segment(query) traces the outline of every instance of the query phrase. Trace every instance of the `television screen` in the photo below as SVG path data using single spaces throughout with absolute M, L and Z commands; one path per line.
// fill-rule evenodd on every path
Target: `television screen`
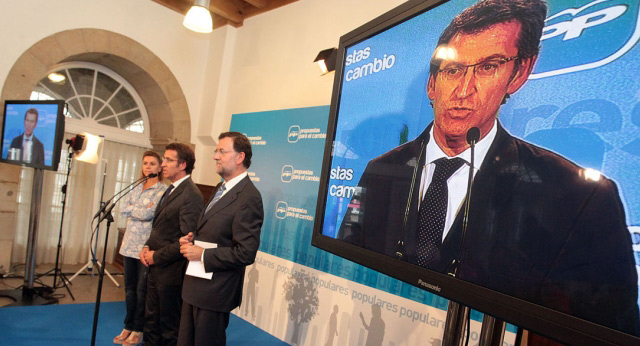
M 568 343 L 625 344 L 639 343 L 638 290 L 640 203 L 640 80 L 633 71 L 640 63 L 640 4 L 634 0 L 450 0 L 410 1 L 341 37 L 333 93 L 314 235 L 313 245 L 511 323 Z M 477 138 L 467 138 L 471 128 L 477 128 Z
M 59 100 L 47 101 L 5 101 L 0 160 L 2 162 L 57 171 L 59 162 L 64 128 L 64 117 L 63 113 L 65 105 L 64 101 Z

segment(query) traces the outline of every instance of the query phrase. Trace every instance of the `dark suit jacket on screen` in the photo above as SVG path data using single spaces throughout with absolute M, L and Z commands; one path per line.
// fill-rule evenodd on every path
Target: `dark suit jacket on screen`
M 203 309 L 221 312 L 229 312 L 241 304 L 244 275 L 246 266 L 253 263 L 259 246 L 261 229 L 264 215 L 261 195 L 249 177 L 245 177 L 222 197 L 209 211 L 201 215 L 195 235 L 195 240 L 217 243 L 217 248 L 204 251 L 204 266 L 206 272 L 214 272 L 211 280 L 185 275 L 182 297 L 185 302 Z M 213 191 L 212 198 L 216 195 Z
M 181 285 L 186 262 L 180 251 L 179 238 L 195 230 L 198 218 L 203 206 L 203 196 L 191 179 L 188 178 L 175 188 L 156 209 L 150 236 L 145 245 L 155 252 L 153 256 L 154 266 L 156 279 L 159 283 L 167 285 Z
M 544 306 L 639 336 L 637 276 L 630 238 L 621 201 L 615 183 L 603 177 L 599 182 L 586 179 L 581 168 L 556 154 L 513 137 L 498 124 L 498 133 L 473 181 L 468 230 L 461 250 L 463 213 L 459 212 L 430 269 L 445 273 L 451 271 L 450 264 L 455 258 L 460 260 L 457 278 Z M 417 170 L 416 185 L 412 200 L 406 230 L 403 226 L 404 212 L 415 166 L 424 166 L 424 154 L 420 155 L 429 139 L 430 125 L 418 138 L 370 161 L 359 183 L 361 190 L 359 209 L 355 212 L 353 199 L 338 233 L 339 238 L 365 248 L 392 256 L 402 251 L 404 260 L 416 263 L 418 189 L 421 179 L 421 169 Z M 397 245 L 399 240 L 404 240 L 404 248 Z
M 32 137 L 33 146 L 32 147 L 32 158 L 31 163 L 44 165 L 44 160 L 45 156 L 43 143 L 34 135 Z M 13 139 L 10 148 L 23 149 L 23 140 L 24 134 L 21 134 Z

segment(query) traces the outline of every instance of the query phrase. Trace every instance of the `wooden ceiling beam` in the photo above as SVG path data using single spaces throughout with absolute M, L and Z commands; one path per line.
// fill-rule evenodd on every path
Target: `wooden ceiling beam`
M 245 0 L 246 2 L 255 7 L 261 9 L 266 7 L 268 3 L 267 0 Z
M 257 15 L 288 4 L 298 1 L 299 0 L 210 0 L 210 5 L 209 9 L 212 14 L 214 29 L 228 24 L 234 27 L 241 27 L 245 18 Z M 178 12 L 184 14 L 190 9 L 195 0 L 151 0 L 162 5 Z
M 218 15 L 227 19 L 231 22 L 242 25 L 244 17 L 242 11 L 243 10 L 236 2 L 230 1 L 211 0 L 210 5 L 210 11 Z
M 262 13 L 267 12 L 276 8 L 290 4 L 299 0 L 268 0 L 266 6 L 262 8 L 253 7 L 249 7 L 245 9 L 244 13 L 244 17 L 246 18 L 257 15 Z M 244 0 L 249 3 L 249 0 Z

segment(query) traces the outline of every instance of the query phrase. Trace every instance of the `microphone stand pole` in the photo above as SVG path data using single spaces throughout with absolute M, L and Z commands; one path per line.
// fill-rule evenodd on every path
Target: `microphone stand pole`
M 72 147 L 70 143 L 67 149 L 68 153 L 67 162 L 67 170 L 65 183 L 61 190 L 63 195 L 62 204 L 62 208 L 60 226 L 57 248 L 56 258 L 55 263 L 54 269 L 51 270 L 54 272 L 53 287 L 53 291 L 60 287 L 57 286 L 57 277 L 59 274 L 62 285 L 64 286 L 72 299 L 72 300 L 76 301 L 67 283 L 71 284 L 71 282 L 62 271 L 59 267 L 60 263 L 60 256 L 62 249 L 62 239 L 63 225 L 65 213 L 66 202 L 68 183 L 71 170 L 73 151 L 68 150 Z M 50 271 L 42 275 L 47 275 Z
M 97 222 L 97 227 L 99 227 L 101 222 L 106 219 L 107 223 L 105 235 L 105 240 L 103 250 L 102 262 L 104 265 L 107 251 L 109 231 L 111 223 L 114 221 L 112 211 L 119 200 L 136 187 L 142 183 L 146 182 L 148 178 L 138 180 L 136 185 L 117 199 L 111 205 L 104 209 L 104 212 Z M 99 279 L 96 300 L 94 311 L 94 316 L 92 329 L 91 346 L 95 346 L 98 319 L 101 299 L 101 295 L 105 270 L 105 266 L 103 265 L 98 266 L 99 272 Z M 96 249 L 98 240 L 96 239 Z M 121 190 L 116 196 L 122 192 Z

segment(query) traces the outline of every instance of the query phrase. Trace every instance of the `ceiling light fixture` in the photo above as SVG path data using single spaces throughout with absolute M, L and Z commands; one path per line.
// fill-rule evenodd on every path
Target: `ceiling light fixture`
M 193 5 L 190 9 L 186 15 L 184 19 L 183 24 L 187 29 L 200 33 L 212 33 L 212 19 L 211 14 L 209 10 L 210 0 L 195 0 Z
M 65 79 L 66 81 L 66 77 L 65 75 L 58 72 L 52 72 L 54 73 L 50 73 L 47 77 L 51 82 L 56 83 L 62 83 Z

